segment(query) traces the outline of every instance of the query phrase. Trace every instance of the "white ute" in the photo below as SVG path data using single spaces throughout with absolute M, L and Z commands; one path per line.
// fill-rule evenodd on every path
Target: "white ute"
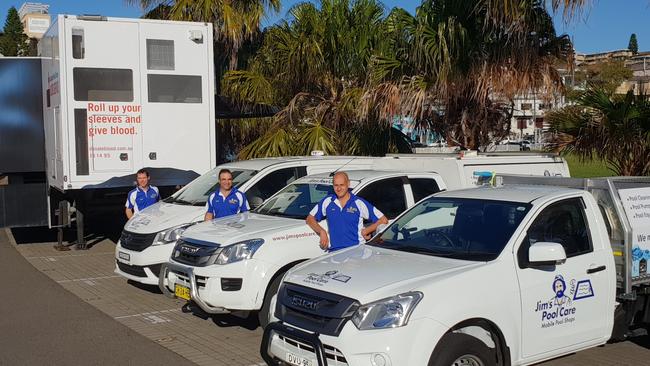
M 586 179 L 501 177 L 507 183 L 493 187 L 443 192 L 423 200 L 396 219 L 368 243 L 308 261 L 288 271 L 279 288 L 273 322 L 266 327 L 261 348 L 262 357 L 269 365 L 332 366 L 373 366 L 528 365 L 625 338 L 633 327 L 646 326 L 650 320 L 648 289 L 650 284 L 647 262 L 650 257 L 650 178 L 614 178 Z
M 197 224 L 187 229 L 177 243 L 168 264 L 167 285 L 162 285 L 164 291 L 173 291 L 177 297 L 193 301 L 205 312 L 214 314 L 231 312 L 260 310 L 260 324 L 265 325 L 268 321 L 269 300 L 276 292 L 281 278 L 285 271 L 298 263 L 323 254 L 318 244 L 318 238 L 305 222 L 305 218 L 318 201 L 333 192 L 332 174 L 318 174 L 302 178 L 292 183 L 272 197 L 255 211 Z M 446 188 L 440 176 L 434 173 L 405 173 L 363 170 L 349 170 L 351 191 L 372 203 L 390 219 L 395 217 L 422 198 Z
M 225 167 L 233 172 L 233 186 L 246 193 L 251 209 L 259 206 L 262 202 L 293 181 L 308 174 L 327 172 L 343 167 L 357 169 L 369 168 L 373 162 L 372 158 L 341 156 L 314 156 L 305 157 L 267 158 L 233 162 L 222 165 L 197 178 L 170 197 L 136 214 L 126 224 L 116 247 L 116 273 L 130 280 L 156 286 L 159 282 L 159 275 L 162 265 L 168 261 L 175 243 L 185 229 L 192 224 L 203 220 L 208 196 L 218 188 L 218 172 Z

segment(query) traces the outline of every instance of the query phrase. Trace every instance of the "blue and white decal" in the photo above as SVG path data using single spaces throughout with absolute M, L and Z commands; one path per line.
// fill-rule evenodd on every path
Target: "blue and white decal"
M 549 328 L 574 322 L 579 311 L 579 300 L 585 299 L 595 296 L 591 282 L 587 279 L 577 281 L 573 278 L 569 283 L 569 287 L 563 275 L 559 274 L 554 277 L 551 286 L 554 295 L 548 301 L 541 300 L 537 302 L 534 311 L 540 315 L 541 328 Z

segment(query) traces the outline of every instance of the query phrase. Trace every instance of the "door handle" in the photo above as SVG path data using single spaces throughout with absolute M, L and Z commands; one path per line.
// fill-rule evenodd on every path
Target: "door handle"
M 591 274 L 596 273 L 602 271 L 603 271 L 607 268 L 606 267 L 605 265 L 600 265 L 602 266 L 592 267 L 587 269 L 587 274 Z

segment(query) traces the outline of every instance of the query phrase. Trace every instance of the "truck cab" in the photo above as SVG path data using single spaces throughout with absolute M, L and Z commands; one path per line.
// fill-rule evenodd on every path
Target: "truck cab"
M 251 311 L 260 310 L 260 324 L 265 325 L 268 321 L 267 316 L 271 298 L 275 293 L 283 274 L 296 264 L 323 254 L 318 244 L 318 236 L 305 224 L 305 219 L 313 207 L 323 198 L 333 193 L 332 173 L 307 176 L 295 181 L 279 192 L 254 211 L 198 224 L 188 228 L 177 242 L 169 261 L 166 284 L 160 284 L 164 291 L 172 291 L 178 297 L 194 302 L 205 312 L 214 314 L 238 311 Z M 373 203 L 389 219 L 394 218 L 423 197 L 445 189 L 445 185 L 436 173 L 404 173 L 385 171 L 349 170 L 351 192 Z
M 218 174 L 221 169 L 230 169 L 233 175 L 233 186 L 246 194 L 251 208 L 256 208 L 266 199 L 291 182 L 308 174 L 327 172 L 346 166 L 359 169 L 371 166 L 373 158 L 338 156 L 329 157 L 316 156 L 304 157 L 267 158 L 233 162 L 218 166 L 190 183 L 168 198 L 136 214 L 125 225 L 115 250 L 116 264 L 115 273 L 131 280 L 145 284 L 158 285 L 161 267 L 170 257 L 174 244 L 184 230 L 190 225 L 203 220 L 206 210 L 206 202 L 210 194 L 218 189 Z
M 294 365 L 444 365 L 468 364 L 491 365 L 528 365 L 605 343 L 612 335 L 617 298 L 617 271 L 606 221 L 594 196 L 584 189 L 536 185 L 513 185 L 442 192 L 425 199 L 401 215 L 368 243 L 308 261 L 288 271 L 279 288 L 272 321 L 265 330 L 261 352 L 268 365 L 287 363 Z

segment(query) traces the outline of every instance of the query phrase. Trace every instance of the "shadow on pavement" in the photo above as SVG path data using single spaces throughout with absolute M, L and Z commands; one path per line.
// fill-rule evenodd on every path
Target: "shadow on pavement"
M 96 244 L 106 239 L 110 239 L 114 244 L 118 241 L 124 224 L 126 220 L 122 217 L 116 217 L 103 215 L 91 218 L 86 221 L 84 236 L 87 243 L 87 248 L 89 249 Z M 52 243 L 57 242 L 57 228 L 50 229 L 46 227 L 22 227 L 18 228 L 11 228 L 12 234 L 17 244 L 29 244 Z M 74 245 L 76 241 L 76 229 L 73 227 L 63 229 L 63 235 L 64 245 L 69 246 Z
M 143 284 L 132 280 L 127 280 L 127 283 L 132 286 L 137 288 L 148 292 L 154 294 L 161 294 L 162 296 L 162 293 L 158 286 L 152 285 Z
M 235 327 L 240 327 L 252 331 L 257 329 L 260 325 L 257 316 L 257 312 L 250 312 L 245 316 L 237 316 L 230 314 L 223 314 L 215 315 L 204 312 L 199 306 L 192 302 L 189 302 L 182 306 L 182 311 L 185 313 L 191 313 L 195 316 L 205 320 L 211 319 L 213 323 L 222 328 Z
M 633 343 L 639 346 L 643 347 L 647 349 L 650 349 L 650 335 L 643 335 L 645 336 L 641 336 L 630 338 L 629 340 Z

